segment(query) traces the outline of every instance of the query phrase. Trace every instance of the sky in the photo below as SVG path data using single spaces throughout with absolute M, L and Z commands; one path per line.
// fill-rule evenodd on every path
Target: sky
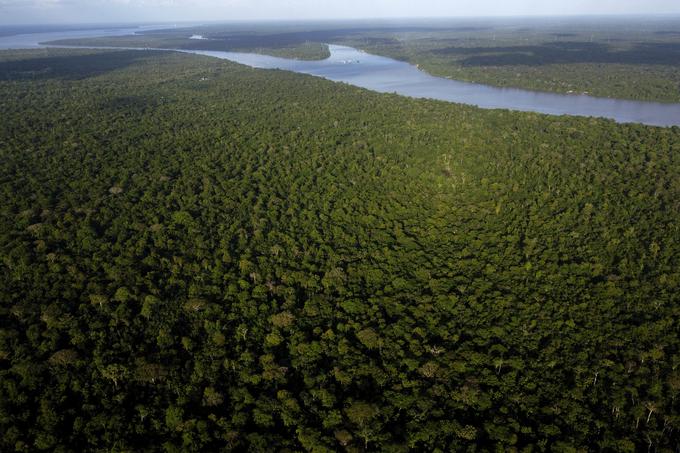
M 9 25 L 13 24 L 142 22 L 155 21 L 257 20 L 381 18 L 452 17 L 612 14 L 680 14 L 680 0 L 0 0 L 0 24 Z

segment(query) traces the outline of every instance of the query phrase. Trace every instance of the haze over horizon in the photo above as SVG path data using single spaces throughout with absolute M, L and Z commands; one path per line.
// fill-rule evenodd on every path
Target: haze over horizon
M 676 0 L 651 0 L 644 2 L 637 0 L 603 0 L 594 4 L 590 1 L 576 0 L 566 3 L 535 0 L 465 0 L 453 2 L 442 0 L 423 0 L 416 3 L 410 0 L 346 0 L 341 2 L 334 0 L 151 0 L 0 0 L 0 25 L 90 23 L 169 21 L 289 20 L 312 20 L 378 18 L 391 19 L 413 17 L 462 17 L 535 16 L 666 14 L 680 14 L 680 3 Z

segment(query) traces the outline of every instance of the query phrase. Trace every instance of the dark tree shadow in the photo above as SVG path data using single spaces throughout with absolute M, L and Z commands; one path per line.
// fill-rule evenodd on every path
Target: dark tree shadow
M 680 31 L 674 31 L 664 30 L 660 30 L 662 31 L 658 31 L 654 32 L 655 35 L 662 36 L 680 36 Z
M 108 112 L 120 112 L 133 113 L 137 115 L 141 115 L 154 110 L 164 103 L 158 99 L 150 96 L 122 96 L 103 100 L 99 104 L 99 109 Z
M 78 80 L 97 76 L 112 71 L 125 68 L 148 56 L 153 52 L 134 50 L 126 50 L 124 51 L 106 51 L 82 55 L 70 55 L 66 54 L 60 55 L 38 56 L 31 58 L 0 62 L 0 80 L 40 80 L 49 79 Z
M 552 64 L 596 63 L 608 63 L 637 65 L 641 64 L 654 65 L 667 65 L 680 66 L 680 43 L 637 43 L 629 50 L 613 50 L 608 46 L 601 43 L 579 42 L 550 42 L 542 45 L 528 46 L 488 47 L 474 47 L 470 48 L 450 47 L 433 50 L 433 54 L 463 57 L 459 62 L 465 66 L 500 66 L 517 65 L 536 66 Z

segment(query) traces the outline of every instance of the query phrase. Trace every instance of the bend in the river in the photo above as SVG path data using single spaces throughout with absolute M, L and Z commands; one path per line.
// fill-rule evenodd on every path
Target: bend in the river
M 192 50 L 162 49 L 209 56 L 224 59 L 257 68 L 285 70 L 322 77 L 333 81 L 342 82 L 382 93 L 393 93 L 416 98 L 426 98 L 472 105 L 487 109 L 506 109 L 555 115 L 568 115 L 609 118 L 621 123 L 639 123 L 656 126 L 680 126 L 680 104 L 673 104 L 602 98 L 580 95 L 566 95 L 509 88 L 503 88 L 464 82 L 432 76 L 410 64 L 385 57 L 374 55 L 346 46 L 329 45 L 331 55 L 327 60 L 313 61 L 288 59 L 250 53 Z M 0 37 L 0 49 L 44 47 L 43 42 L 63 39 L 105 36 L 120 36 L 132 34 L 143 29 L 87 30 L 20 35 Z

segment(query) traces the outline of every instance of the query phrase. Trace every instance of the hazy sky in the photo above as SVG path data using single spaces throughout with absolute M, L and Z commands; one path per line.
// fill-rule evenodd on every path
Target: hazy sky
M 523 15 L 625 14 L 655 14 L 680 13 L 680 0 L 0 0 L 0 24 L 49 23 L 60 22 L 171 21 L 278 19 L 325 19 L 364 18 L 490 16 Z

